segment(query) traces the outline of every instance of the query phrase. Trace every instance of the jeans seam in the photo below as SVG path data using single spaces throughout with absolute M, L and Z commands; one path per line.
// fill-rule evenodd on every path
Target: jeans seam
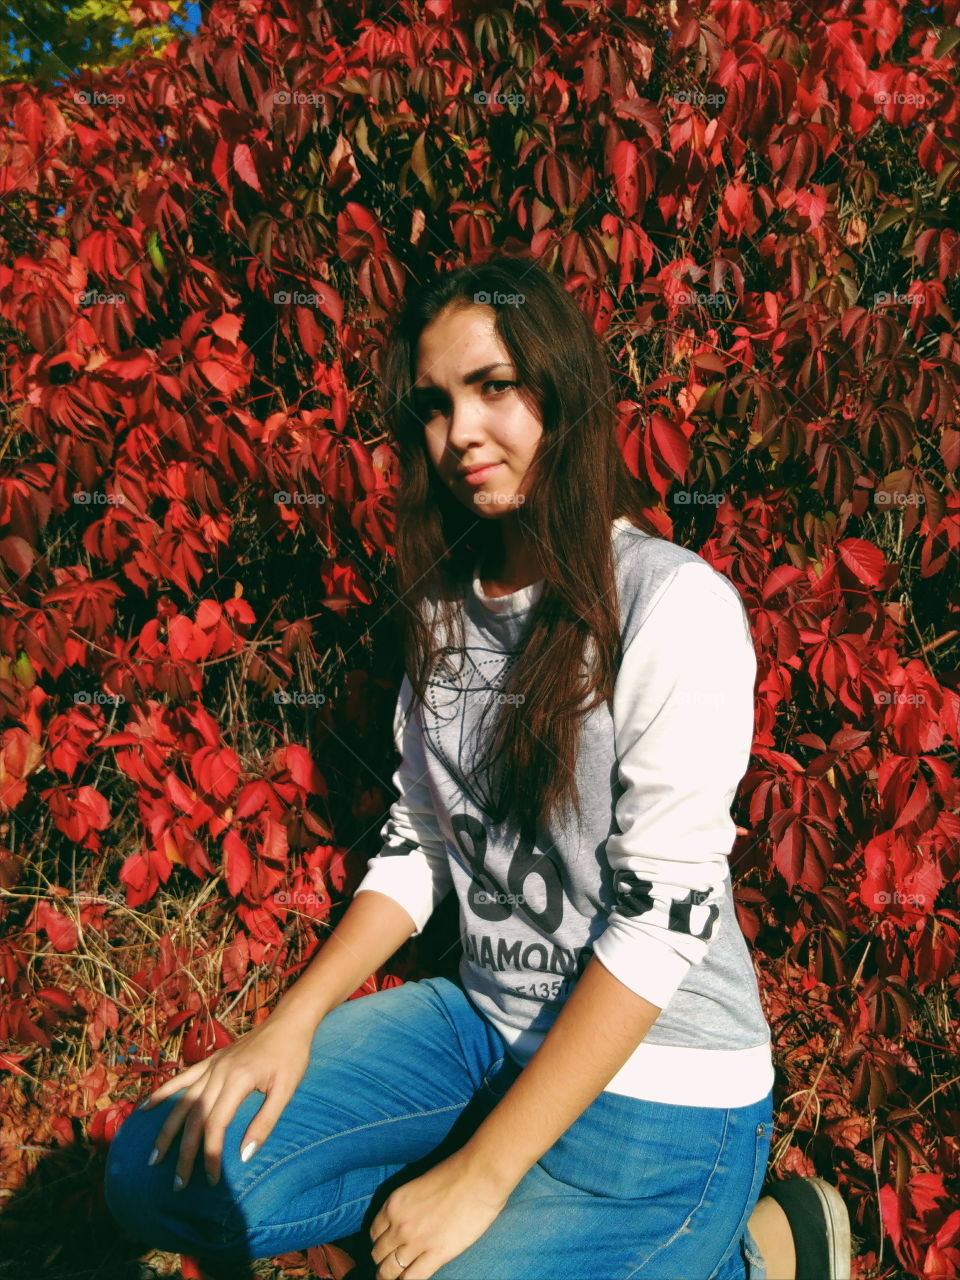
M 445 995 L 437 990 L 442 1011 L 455 1035 L 460 1052 L 461 1060 L 465 1065 L 469 1065 L 471 1055 L 468 1053 L 455 1018 L 451 1013 L 447 1005 Z M 452 986 L 466 1004 L 471 1014 L 485 1024 L 485 1028 L 489 1026 L 489 1021 L 474 1005 L 461 985 L 448 979 L 439 979 Z M 488 1071 L 483 1077 L 478 1088 L 482 1088 L 486 1083 Z
M 720 1268 L 738 1246 L 749 1221 L 750 1213 L 745 1210 L 750 1207 L 749 1203 L 741 1214 L 741 1220 L 731 1242 L 723 1256 L 719 1260 L 707 1280 L 713 1280 Z M 769 1122 L 764 1121 L 759 1123 L 755 1133 L 754 1162 L 750 1186 L 750 1194 L 756 1182 L 758 1170 L 760 1166 L 760 1153 L 766 1138 L 765 1131 Z
M 264 1233 L 289 1231 L 296 1228 L 302 1228 L 307 1225 L 317 1222 L 334 1210 L 327 1210 L 307 1217 L 289 1222 L 258 1224 L 257 1230 Z M 338 1212 L 351 1208 L 353 1205 L 370 1201 L 370 1195 L 361 1195 L 349 1201 L 338 1201 L 332 1208 Z
M 370 1123 L 356 1126 L 352 1129 L 339 1131 L 318 1140 L 309 1146 L 300 1148 L 277 1160 L 262 1171 L 232 1202 L 220 1230 L 225 1229 L 227 1220 L 235 1210 L 239 1210 L 251 1192 L 267 1177 L 273 1175 L 276 1170 L 289 1160 L 302 1157 L 329 1141 L 353 1135 L 363 1131 L 416 1118 L 439 1115 L 451 1111 L 461 1111 L 467 1103 L 456 1103 L 430 1110 L 418 1111 L 401 1116 L 390 1117 Z
M 480 1089 L 487 1088 L 494 1097 L 501 1097 L 505 1095 L 496 1095 L 489 1085 L 490 1077 L 503 1065 L 506 1055 L 502 1056 L 493 1063 L 485 1074 L 480 1085 Z
M 705 1200 L 721 1160 L 729 1126 L 730 1118 L 730 1109 L 725 1109 L 724 1122 L 724 1128 L 718 1146 L 718 1150 L 714 1165 L 705 1183 L 700 1199 L 677 1230 L 671 1237 L 643 1259 L 627 1275 L 626 1280 L 632 1280 L 639 1270 L 653 1259 L 676 1240 L 681 1233 L 688 1225 Z

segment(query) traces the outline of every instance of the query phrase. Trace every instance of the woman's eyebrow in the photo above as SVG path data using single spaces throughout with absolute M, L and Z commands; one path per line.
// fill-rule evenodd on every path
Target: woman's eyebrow
M 486 377 L 490 372 L 499 367 L 512 368 L 512 365 L 506 362 L 498 361 L 479 368 L 465 375 L 462 381 L 462 385 L 471 385 Z M 437 389 L 432 382 L 425 383 L 415 383 L 413 389 L 415 393 L 422 391 Z

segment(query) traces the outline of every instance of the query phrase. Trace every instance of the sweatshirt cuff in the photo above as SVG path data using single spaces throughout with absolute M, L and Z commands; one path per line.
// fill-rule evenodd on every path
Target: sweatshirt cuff
M 436 907 L 434 882 L 431 864 L 423 854 L 413 852 L 402 856 L 375 857 L 368 861 L 369 869 L 355 890 L 353 896 L 365 890 L 375 890 L 391 898 L 406 910 L 415 923 L 415 930 L 410 936 L 419 936 Z
M 626 926 L 614 920 L 593 944 L 593 952 L 609 972 L 633 992 L 649 1001 L 660 1009 L 665 1008 L 692 966 L 692 962 L 668 945 L 643 932 L 638 932 L 636 926 Z

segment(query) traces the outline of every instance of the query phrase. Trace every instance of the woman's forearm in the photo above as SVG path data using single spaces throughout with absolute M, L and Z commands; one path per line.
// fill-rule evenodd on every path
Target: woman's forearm
M 406 910 L 390 897 L 371 888 L 355 895 L 341 919 L 302 974 L 281 997 L 270 1016 L 272 1020 L 282 1019 L 312 1034 L 325 1015 L 355 992 L 368 977 L 384 964 L 416 930 L 416 924 Z
M 509 1090 L 454 1158 L 469 1176 L 476 1175 L 507 1195 L 545 1152 L 600 1093 L 635 1050 L 662 1010 L 624 985 L 593 956 L 544 1039 Z

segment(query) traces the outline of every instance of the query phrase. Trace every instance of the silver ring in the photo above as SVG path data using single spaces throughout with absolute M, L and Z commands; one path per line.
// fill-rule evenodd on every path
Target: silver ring
M 395 1249 L 394 1254 L 398 1265 L 400 1266 L 401 1270 L 405 1270 L 410 1264 L 403 1264 L 399 1258 L 397 1249 Z

